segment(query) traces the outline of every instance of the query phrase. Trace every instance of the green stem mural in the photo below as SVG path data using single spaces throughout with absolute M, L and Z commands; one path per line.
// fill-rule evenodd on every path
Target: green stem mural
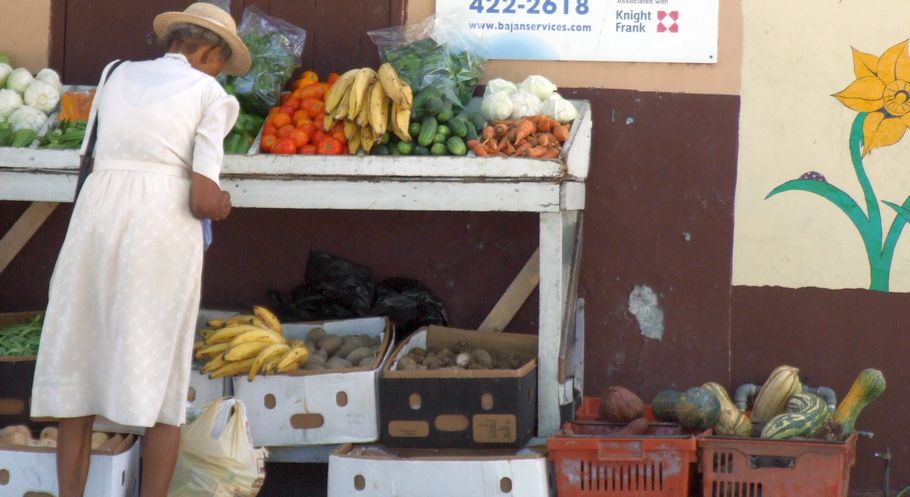
M 882 239 L 883 232 L 882 219 L 877 197 L 865 171 L 863 160 L 863 152 L 865 144 L 864 126 L 868 113 L 860 111 L 855 119 L 850 133 L 849 144 L 851 159 L 857 179 L 862 188 L 865 199 L 866 208 L 865 212 L 856 201 L 841 189 L 827 182 L 823 176 L 814 172 L 806 173 L 799 179 L 788 181 L 775 188 L 767 195 L 766 199 L 787 191 L 802 191 L 812 193 L 826 199 L 840 209 L 848 218 L 857 230 L 863 242 L 867 255 L 870 274 L 870 290 L 889 292 L 891 266 L 896 245 L 905 225 L 910 219 L 910 196 L 901 206 L 887 201 L 882 202 L 896 211 L 897 215 L 892 222 L 886 238 Z

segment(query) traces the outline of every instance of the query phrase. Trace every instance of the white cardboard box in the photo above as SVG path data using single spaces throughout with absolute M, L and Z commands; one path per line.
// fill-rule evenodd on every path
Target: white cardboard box
M 394 340 L 389 320 L 377 317 L 303 324 L 284 324 L 284 334 L 289 339 L 305 339 L 310 330 L 321 326 L 327 333 L 342 336 L 366 334 L 383 339 L 372 366 L 333 370 L 300 371 L 285 375 L 258 376 L 251 382 L 245 377 L 233 377 L 233 395 L 245 404 L 255 446 L 301 446 L 375 441 L 379 439 L 378 414 L 378 379 L 381 368 L 391 351 Z
M 529 450 L 518 451 L 403 449 L 392 449 L 376 444 L 357 446 L 348 444 L 334 451 L 329 459 L 328 497 L 549 497 L 546 456 Z
M 55 448 L 0 446 L 0 494 L 4 497 L 22 497 L 34 495 L 58 496 L 58 487 L 56 467 L 56 453 Z M 134 435 L 127 435 L 122 443 L 117 447 L 112 449 L 92 451 L 89 472 L 84 495 L 95 497 L 134 497 L 139 495 L 139 478 L 140 444 Z

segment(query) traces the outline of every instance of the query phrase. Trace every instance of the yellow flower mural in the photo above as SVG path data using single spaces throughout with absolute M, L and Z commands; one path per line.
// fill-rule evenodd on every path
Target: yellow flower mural
M 842 189 L 828 182 L 824 175 L 816 171 L 810 171 L 773 189 L 765 198 L 768 199 L 784 192 L 801 191 L 814 194 L 830 202 L 844 213 L 856 229 L 864 245 L 869 265 L 871 290 L 889 291 L 891 268 L 897 243 L 910 219 L 910 195 L 901 204 L 879 200 L 865 170 L 864 157 L 872 150 L 899 142 L 910 126 L 910 55 L 906 40 L 889 48 L 879 57 L 853 49 L 853 67 L 856 80 L 843 90 L 833 95 L 844 105 L 857 113 L 852 126 L 848 144 L 854 172 L 863 192 L 865 209 L 853 198 Z M 897 213 L 886 232 L 879 203 L 886 205 Z
M 902 138 L 910 124 L 910 54 L 908 54 L 908 41 L 906 40 L 886 50 L 880 57 L 853 49 L 853 58 L 854 72 L 857 79 L 842 91 L 834 95 L 843 105 L 855 111 L 868 113 L 863 126 L 864 147 L 862 152 L 864 156 L 873 149 L 894 144 Z

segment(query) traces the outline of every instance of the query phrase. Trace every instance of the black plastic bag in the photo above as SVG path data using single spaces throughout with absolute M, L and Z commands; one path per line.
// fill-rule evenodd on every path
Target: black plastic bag
M 375 296 L 375 286 L 372 271 L 368 268 L 320 251 L 310 251 L 305 274 L 306 285 L 331 299 L 343 302 L 345 306 L 357 316 L 365 316 L 372 307 Z
M 406 336 L 423 326 L 432 325 L 447 325 L 447 313 L 444 305 L 430 290 L 417 280 L 402 278 L 392 278 L 384 281 L 376 288 L 377 300 L 370 314 L 388 317 L 396 327 L 396 336 L 401 337 Z

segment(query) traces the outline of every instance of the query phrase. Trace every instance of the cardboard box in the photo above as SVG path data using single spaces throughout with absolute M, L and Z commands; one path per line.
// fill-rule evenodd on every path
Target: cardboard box
M 388 446 L 423 448 L 498 448 L 523 446 L 536 431 L 537 387 L 537 335 L 530 335 L 469 331 L 436 326 L 418 330 L 399 346 L 383 370 L 380 382 L 380 412 L 383 443 Z M 491 353 L 511 352 L 526 362 L 520 368 L 513 370 L 475 370 L 447 369 L 412 371 L 396 371 L 398 361 L 416 346 L 428 351 L 440 348 L 453 348 L 464 341 L 472 348 L 482 348 Z
M 363 446 L 344 445 L 333 452 L 329 459 L 328 497 L 424 497 L 428 496 L 447 497 L 549 497 L 546 457 L 528 450 L 517 451 L 487 450 L 472 451 L 458 450 L 393 449 L 372 444 Z
M 24 497 L 29 496 L 58 495 L 58 487 L 56 467 L 56 448 L 5 446 L 0 445 L 0 495 L 7 497 Z M 88 477 L 84 495 L 95 497 L 134 497 L 139 495 L 139 471 L 140 445 L 134 435 L 127 435 L 116 447 L 104 446 L 92 452 Z
M 342 336 L 366 334 L 383 339 L 372 366 L 330 370 L 300 371 L 282 375 L 257 376 L 251 383 L 245 376 L 233 378 L 233 395 L 245 404 L 255 446 L 295 446 L 377 441 L 379 437 L 378 418 L 378 379 L 381 366 L 389 355 L 393 342 L 393 335 L 389 321 L 385 318 L 366 318 L 360 319 L 301 324 L 284 324 L 284 333 L 287 339 L 304 339 L 313 328 L 322 327 L 327 333 Z
M 36 360 L 35 356 L 0 357 L 0 427 L 16 424 L 28 424 L 30 416 L 30 400 Z M 0 313 L 0 328 L 29 321 L 41 311 L 31 311 L 33 312 Z

